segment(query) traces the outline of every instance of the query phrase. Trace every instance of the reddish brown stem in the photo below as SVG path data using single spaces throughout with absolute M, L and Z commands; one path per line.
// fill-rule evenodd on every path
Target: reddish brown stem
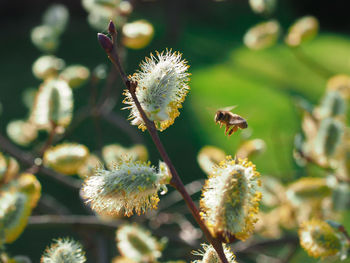
M 160 139 L 156 128 L 154 122 L 149 120 L 146 114 L 142 108 L 140 103 L 136 95 L 136 91 L 137 83 L 129 80 L 122 67 L 120 61 L 118 54 L 116 50 L 116 45 L 114 45 L 116 37 L 116 32 L 111 32 L 113 42 L 103 34 L 98 34 L 98 39 L 101 45 L 104 49 L 108 56 L 108 57 L 118 70 L 126 87 L 130 93 L 135 104 L 143 120 L 150 135 L 160 154 L 162 158 L 169 168 L 171 173 L 172 177 L 170 184 L 178 191 L 179 191 L 186 203 L 196 221 L 199 225 L 207 239 L 213 246 L 222 262 L 223 263 L 228 263 L 225 255 L 223 250 L 222 243 L 217 239 L 213 237 L 204 223 L 201 218 L 198 209 L 189 195 L 184 186 L 181 179 L 178 174 L 167 153 Z M 109 29 L 111 28 L 111 21 Z
M 39 156 L 42 157 L 47 149 L 52 145 L 53 141 L 54 138 L 56 134 L 56 130 L 58 126 L 57 125 L 55 122 L 51 122 L 51 130 L 47 139 L 45 143 L 41 149 L 39 153 Z

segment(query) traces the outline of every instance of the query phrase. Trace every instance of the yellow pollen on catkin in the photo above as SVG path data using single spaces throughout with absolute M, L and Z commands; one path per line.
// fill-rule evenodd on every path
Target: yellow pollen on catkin
M 47 247 L 41 258 L 41 263 L 78 263 L 82 263 L 86 262 L 85 252 L 83 249 L 81 244 L 72 239 L 68 238 L 60 239 L 61 238 L 54 240 L 50 247 Z
M 196 256 L 200 256 L 201 258 L 202 259 L 192 261 L 191 263 L 221 263 L 221 261 L 215 250 L 212 245 L 205 244 L 201 244 L 203 251 L 199 250 L 200 251 L 192 251 L 192 254 Z M 223 251 L 225 255 L 228 262 L 229 263 L 237 263 L 235 255 L 232 252 L 229 247 L 224 244 L 223 247 Z
M 134 212 L 139 215 L 144 213 L 150 209 L 156 208 L 159 201 L 158 192 L 166 188 L 165 184 L 169 183 L 171 177 L 164 163 L 160 162 L 158 170 L 154 167 L 140 161 L 132 161 L 124 160 L 116 164 L 113 170 L 105 170 L 101 168 L 94 175 L 87 178 L 84 184 L 81 192 L 82 196 L 95 212 L 96 211 L 99 215 L 116 216 L 123 214 L 130 217 Z M 161 194 L 165 193 L 163 190 Z
M 141 70 L 131 76 L 132 80 L 138 83 L 136 90 L 136 95 L 142 108 L 149 119 L 154 122 L 158 130 L 162 131 L 169 127 L 180 114 L 179 110 L 188 92 L 189 88 L 188 84 L 189 80 L 188 66 L 186 61 L 181 60 L 181 54 L 177 52 L 172 53 L 171 51 L 167 50 L 161 53 L 156 52 L 156 56 L 151 54 L 151 58 L 146 58 L 144 62 L 140 64 Z M 131 110 L 130 117 L 132 124 L 138 126 L 142 131 L 146 130 L 145 124 L 129 92 L 125 91 L 126 97 L 123 102 L 128 105 L 126 108 Z
M 151 233 L 142 227 L 135 224 L 130 225 L 124 225 L 119 228 L 116 233 L 116 237 L 117 245 L 120 254 L 136 262 L 156 262 L 161 255 L 164 248 L 164 244 L 152 236 Z
M 310 256 L 317 258 L 324 258 L 334 256 L 342 259 L 346 256 L 349 245 L 344 234 L 339 231 L 331 226 L 327 222 L 320 220 L 316 219 L 312 219 L 301 224 L 299 231 L 299 237 L 301 246 L 305 249 Z
M 259 205 L 261 198 L 261 193 L 257 191 L 258 185 L 261 183 L 259 179 L 260 175 L 253 164 L 246 159 L 233 160 L 231 156 L 227 156 L 218 166 L 214 168 L 204 186 L 201 201 L 200 199 L 201 216 L 214 236 L 224 238 L 227 242 L 233 237 L 243 240 L 247 239 L 254 230 L 254 225 L 257 220 L 257 214 L 259 210 Z

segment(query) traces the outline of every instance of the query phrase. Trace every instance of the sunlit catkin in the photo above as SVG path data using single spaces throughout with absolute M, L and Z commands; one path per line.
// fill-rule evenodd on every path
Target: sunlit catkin
M 94 0 L 82 0 L 82 4 L 88 13 L 88 21 L 91 26 L 99 31 L 103 31 L 107 29 L 106 28 L 111 19 L 114 23 L 114 24 L 120 27 L 126 22 L 126 16 L 123 14 L 127 14 L 128 10 L 131 13 L 132 7 L 127 8 L 125 5 L 120 8 L 121 0 L 110 0 L 106 1 Z
M 59 36 L 53 27 L 46 25 L 42 25 L 35 27 L 31 32 L 31 39 L 33 44 L 40 50 L 44 52 L 54 52 L 57 48 L 59 44 Z
M 27 88 L 22 91 L 22 97 L 21 95 L 22 101 L 22 103 L 30 110 L 32 109 L 32 105 L 33 106 L 37 91 L 37 88 L 31 87 Z
M 90 154 L 85 161 L 84 164 L 81 165 L 77 171 L 78 175 L 82 178 L 84 179 L 88 177 L 93 175 L 95 173 L 96 169 L 102 165 L 102 161 L 96 155 L 92 154 Z
M 6 128 L 6 130 L 7 134 L 12 141 L 19 145 L 23 146 L 27 146 L 31 143 L 37 138 L 38 134 L 36 126 L 32 123 L 27 121 L 21 120 L 16 120 L 9 122 Z
M 126 23 L 123 27 L 122 29 L 123 37 L 122 41 L 125 46 L 131 49 L 141 49 L 145 47 L 149 44 L 152 39 L 154 34 L 154 30 L 152 24 L 145 20 L 138 20 L 131 23 Z
M 22 173 L 16 180 L 16 184 L 18 191 L 25 193 L 28 196 L 30 200 L 30 204 L 31 208 L 34 208 L 37 204 L 41 196 L 41 185 L 35 175 L 27 173 Z
M 66 6 L 65 6 L 61 4 L 52 4 L 45 12 L 42 19 L 44 24 L 53 28 L 57 33 L 57 34 L 61 34 L 65 29 L 69 19 L 69 12 Z
M 5 174 L 7 169 L 7 161 L 5 156 L 0 152 L 0 181 L 3 180 Z
M 306 177 L 298 180 L 288 186 L 286 193 L 288 199 L 292 204 L 297 206 L 305 202 L 312 201 L 317 201 L 323 198 L 331 195 L 331 190 L 327 183 L 327 179 L 325 178 Z
M 0 252 L 0 262 L 3 263 L 32 263 L 32 262 L 27 256 L 17 255 L 13 257 L 11 257 L 7 254 L 4 252 Z
M 116 164 L 113 170 L 109 171 L 101 168 L 97 170 L 95 175 L 87 178 L 82 188 L 81 195 L 96 213 L 103 215 L 118 215 L 123 214 L 130 217 L 135 212 L 138 214 L 145 213 L 147 210 L 156 208 L 159 201 L 158 191 L 162 190 L 166 193 L 166 188 L 165 184 L 169 183 L 170 177 L 167 167 L 164 163 L 160 163 L 158 172 L 151 164 L 138 161 L 124 160 Z
M 148 160 L 148 152 L 145 146 L 139 144 L 133 146 L 129 148 L 126 148 L 118 144 L 109 144 L 111 145 L 107 145 L 102 148 L 102 155 L 108 169 L 113 169 L 114 165 L 122 160 L 126 157 L 134 161 L 141 160 L 139 161 L 144 161 Z
M 13 157 L 9 157 L 5 155 L 0 152 L 0 182 L 5 183 L 5 184 L 9 182 L 18 174 L 19 170 L 19 165 L 17 161 Z
M 157 129 L 162 131 L 174 123 L 175 118 L 180 115 L 179 108 L 181 108 L 186 95 L 189 89 L 188 83 L 189 79 L 188 66 L 186 61 L 182 59 L 182 55 L 178 52 L 167 51 L 160 53 L 156 52 L 156 56 L 151 54 L 150 58 L 146 58 L 140 65 L 141 69 L 130 78 L 138 83 L 136 90 L 136 95 L 143 109 L 150 120 L 155 122 Z M 146 127 L 131 95 L 128 91 L 124 91 L 126 96 L 124 103 L 128 105 L 125 109 L 130 109 L 130 117 L 132 125 L 137 125 L 141 129 L 145 131 Z
M 217 237 L 221 237 L 228 242 L 234 237 L 243 240 L 248 239 L 254 228 L 254 224 L 257 220 L 257 215 L 259 208 L 259 202 L 261 198 L 261 193 L 256 190 L 260 184 L 259 174 L 253 164 L 246 159 L 234 160 L 229 156 L 223 161 L 213 170 L 205 184 L 200 202 L 201 215 L 212 234 Z
M 80 65 L 71 65 L 66 68 L 62 71 L 58 77 L 58 78 L 63 80 L 66 81 L 71 88 L 77 88 L 81 86 L 87 82 L 90 76 L 90 72 L 88 68 L 84 66 Z
M 244 159 L 245 158 L 249 158 L 255 155 L 257 155 L 264 152 L 266 149 L 266 144 L 264 140 L 260 139 L 253 139 L 251 140 L 246 141 L 242 144 L 241 144 L 236 153 L 237 157 L 240 158 Z
M 341 259 L 345 259 L 347 255 L 347 251 L 349 247 L 349 245 L 343 233 L 332 227 L 326 222 L 321 220 L 313 219 L 314 220 L 307 221 L 301 224 L 299 231 L 300 245 L 306 250 L 310 256 L 317 258 L 319 257 L 324 258 L 331 256 L 337 257 Z
M 43 159 L 44 165 L 48 166 L 57 171 L 64 174 L 69 175 L 77 174 L 80 168 L 85 162 L 89 155 L 89 151 L 87 147 L 83 145 L 74 143 L 65 143 L 49 148 L 44 154 Z
M 137 262 L 127 257 L 121 256 L 116 256 L 118 257 L 114 257 L 111 262 L 112 263 L 137 263 Z
M 201 259 L 192 261 L 192 263 L 221 263 L 221 261 L 215 250 L 212 246 L 212 245 L 205 244 L 201 244 L 203 251 L 193 251 L 192 254 L 201 257 Z M 235 259 L 235 255 L 231 252 L 230 248 L 225 245 L 223 246 L 224 250 L 224 253 L 228 262 L 231 263 L 238 263 Z
M 335 155 L 341 144 L 344 133 L 344 128 L 345 130 L 344 124 L 340 121 L 336 119 L 332 118 L 326 118 L 321 121 L 319 129 L 315 139 L 315 153 L 321 157 L 329 158 Z
M 156 259 L 162 255 L 162 251 L 165 245 L 152 236 L 150 232 L 139 226 L 135 224 L 132 225 L 126 225 L 122 226 L 117 230 L 116 235 L 117 246 L 120 254 L 134 261 L 139 262 L 156 262 Z
M 64 68 L 65 64 L 64 60 L 63 60 L 52 55 L 47 55 L 39 57 L 35 62 L 34 62 L 32 67 L 32 71 L 35 77 L 39 79 L 45 79 L 52 78 L 56 76 L 57 76 L 58 72 Z
M 5 243 L 11 243 L 16 240 L 23 231 L 27 224 L 27 222 L 31 212 L 31 200 L 28 195 L 24 193 L 13 191 L 2 191 L 0 195 L 0 228 L 3 228 L 5 237 Z
M 344 117 L 346 113 L 347 107 L 347 103 L 345 99 L 341 94 L 340 92 L 336 91 L 328 91 L 323 98 L 319 107 L 315 109 L 314 114 L 317 118 L 322 119 L 329 117 Z
M 29 257 L 21 255 L 17 255 L 13 257 L 11 257 L 4 252 L 0 252 L 0 262 L 3 263 L 32 263 L 32 262 Z
M 69 125 L 71 121 L 72 117 L 73 105 L 73 95 L 71 89 L 65 81 L 59 80 L 51 80 L 43 83 L 40 87 L 35 99 L 30 118 L 30 121 L 37 125 L 39 128 L 46 129 L 50 129 L 53 121 L 58 126 L 65 127 Z
M 348 75 L 342 74 L 338 74 L 340 75 L 336 75 L 329 79 L 327 83 L 327 91 L 337 91 L 344 97 L 342 98 L 349 99 L 350 97 L 350 76 Z
M 48 246 L 41 258 L 41 263 L 82 263 L 86 262 L 85 252 L 84 252 L 81 244 L 69 238 L 65 238 L 61 239 L 54 240 L 54 241 L 49 248 Z
M 255 13 L 262 14 L 272 14 L 276 7 L 276 0 L 249 0 L 249 3 L 251 8 Z
M 256 25 L 248 30 L 244 36 L 243 43 L 249 48 L 254 50 L 258 50 L 266 48 L 271 46 L 275 44 L 278 39 L 280 32 L 280 26 L 278 22 L 274 20 L 269 21 L 261 23 Z
M 199 165 L 204 172 L 208 174 L 210 174 L 210 173 L 214 167 L 220 163 L 224 158 L 225 160 L 226 155 L 224 151 L 216 147 L 212 146 L 204 146 L 199 152 L 197 156 L 197 160 Z
M 285 40 L 288 45 L 293 47 L 298 46 L 304 42 L 312 39 L 316 36 L 318 32 L 319 26 L 318 20 L 315 17 L 311 16 L 306 16 L 299 19 L 289 28 L 289 32 Z

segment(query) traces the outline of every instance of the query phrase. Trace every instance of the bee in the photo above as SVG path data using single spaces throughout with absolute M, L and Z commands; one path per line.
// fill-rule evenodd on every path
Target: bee
M 248 127 L 248 123 L 247 122 L 244 118 L 237 114 L 232 113 L 231 110 L 236 107 L 234 106 L 232 107 L 228 107 L 223 109 L 217 110 L 214 120 L 217 123 L 215 124 L 220 123 L 220 128 L 224 125 L 226 126 L 225 131 L 225 135 L 231 136 L 232 134 L 238 130 L 238 128 L 243 129 L 244 129 Z

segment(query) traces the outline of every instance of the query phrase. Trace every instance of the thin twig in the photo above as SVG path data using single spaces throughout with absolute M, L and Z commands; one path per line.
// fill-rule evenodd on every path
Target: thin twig
M 40 212 L 45 212 L 45 214 L 65 215 L 67 215 L 71 214 L 68 208 L 61 203 L 52 196 L 48 194 L 42 194 L 40 199 L 39 200 L 37 210 L 39 207 Z
M 79 227 L 90 228 L 90 229 L 110 231 L 115 229 L 126 221 L 121 220 L 105 221 L 101 221 L 95 216 L 71 215 L 41 215 L 39 216 L 32 216 L 29 218 L 28 225 L 30 227 L 51 228 L 54 227 Z
M 107 263 L 109 262 L 108 258 L 108 254 L 107 251 L 108 245 L 105 239 L 101 234 L 97 234 L 97 238 L 96 235 L 94 239 L 96 243 L 97 257 L 97 262 L 102 263 Z
M 276 239 L 267 239 L 260 241 L 256 241 L 249 243 L 239 243 L 233 247 L 234 251 L 238 253 L 240 253 L 252 251 L 259 250 L 263 249 L 267 247 L 273 247 L 281 245 L 290 244 L 298 244 L 299 240 L 297 236 L 293 235 L 288 235 L 290 236 L 284 236 L 280 238 Z
M 29 217 L 28 224 L 27 228 L 44 229 L 48 229 L 67 228 L 76 229 L 78 228 L 86 230 L 93 230 L 103 232 L 107 234 L 115 235 L 115 230 L 122 225 L 129 223 L 127 220 L 119 219 L 115 219 L 112 221 L 104 221 L 100 220 L 94 215 L 35 215 Z M 168 236 L 171 241 L 182 245 L 186 244 L 187 246 L 189 244 L 182 239 L 178 237 L 177 233 L 173 233 L 169 235 L 169 230 L 155 229 L 154 234 L 160 237 L 163 236 Z
M 72 189 L 73 190 L 77 190 L 78 192 L 81 186 L 81 181 L 76 179 L 73 179 L 68 176 L 64 175 L 44 166 L 40 166 L 39 171 L 40 172 L 48 176 L 58 182 Z
M 98 34 L 98 40 L 112 62 L 118 70 L 127 89 L 130 93 L 135 104 L 143 120 L 150 135 L 162 158 L 167 165 L 172 176 L 170 183 L 175 189 L 179 191 L 186 203 L 195 219 L 199 225 L 207 239 L 213 246 L 222 262 L 223 263 L 228 263 L 228 262 L 224 253 L 221 241 L 213 237 L 199 215 L 199 211 L 184 186 L 162 143 L 158 135 L 154 122 L 149 120 L 141 106 L 136 95 L 136 91 L 137 83 L 129 80 L 122 66 L 115 46 L 117 34 L 112 20 L 109 25 L 109 32 L 112 37 L 112 41 L 106 36 L 102 34 Z
M 17 159 L 19 161 L 24 164 L 29 166 L 33 166 L 35 163 L 35 158 L 29 153 L 23 151 L 14 145 L 7 139 L 1 134 L 0 135 L 0 149 L 5 152 L 6 152 Z M 40 172 L 52 178 L 58 182 L 74 190 L 79 190 L 81 185 L 80 181 L 71 178 L 57 172 L 46 167 L 42 166 L 40 166 L 38 172 Z
M 274 258 L 273 262 L 284 263 L 288 263 L 292 258 L 297 250 L 299 241 L 298 237 L 293 235 L 289 235 L 276 239 L 270 239 L 259 241 L 253 241 L 249 243 L 249 241 L 244 243 L 239 243 L 234 246 L 233 249 L 236 255 L 245 254 L 249 255 L 253 253 L 258 255 L 262 255 L 267 252 L 264 250 L 271 248 L 271 247 L 282 246 L 288 245 L 289 250 L 283 258 Z M 266 255 L 267 257 L 271 257 L 270 255 Z
M 40 158 L 44 155 L 45 151 L 51 146 L 54 140 L 55 134 L 56 136 L 56 130 L 58 127 L 56 123 L 55 122 L 51 122 L 51 129 L 48 137 L 45 143 L 41 149 L 40 148 L 39 154 Z

